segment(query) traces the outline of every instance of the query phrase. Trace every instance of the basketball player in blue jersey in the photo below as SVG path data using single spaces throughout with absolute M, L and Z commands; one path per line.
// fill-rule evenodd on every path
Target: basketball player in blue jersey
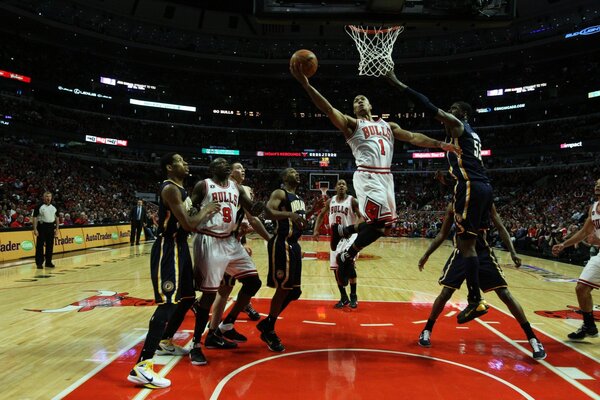
M 188 165 L 179 154 L 169 153 L 161 158 L 161 170 L 168 178 L 160 185 L 159 212 L 159 225 L 157 238 L 152 247 L 150 260 L 151 268 L 151 275 L 157 307 L 150 320 L 148 333 L 138 360 L 128 376 L 128 381 L 150 388 L 164 388 L 170 386 L 170 381 L 154 372 L 152 360 L 167 325 L 177 320 L 182 321 L 195 299 L 192 264 L 190 253 L 187 241 L 188 232 L 194 230 L 196 226 L 209 218 L 221 208 L 217 203 L 209 203 L 193 217 L 187 216 L 191 206 L 191 202 L 182 184 L 189 171 Z M 170 343 L 161 343 L 173 354 L 179 351 L 180 355 L 184 353 L 181 348 Z
M 532 349 L 532 357 L 537 360 L 546 358 L 545 349 L 533 331 L 520 304 L 509 291 L 500 266 L 493 251 L 486 241 L 487 230 L 481 230 L 477 238 L 477 249 L 480 266 L 479 272 L 482 290 L 485 292 L 493 290 L 506 305 L 511 313 L 519 323 L 525 334 Z M 464 258 L 455 246 L 445 266 L 438 282 L 444 288 L 435 300 L 426 324 L 419 337 L 418 344 L 424 347 L 431 347 L 431 335 L 435 322 L 454 293 L 462 284 L 465 279 L 465 273 Z M 439 232 L 419 261 L 419 270 L 423 270 L 430 255 L 442 244 L 449 234 L 454 221 L 453 203 L 450 203 L 447 208 L 443 223 Z M 509 234 L 496 210 L 492 204 L 491 218 L 500 235 L 501 239 L 510 252 L 511 257 L 516 267 L 520 267 L 521 261 L 517 255 Z
M 366 221 L 351 226 L 333 225 L 331 247 L 336 248 L 341 238 L 349 238 L 354 232 L 358 234 L 353 244 L 337 256 L 339 277 L 345 282 L 349 276 L 355 275 L 354 260 L 358 252 L 385 234 L 389 234 L 392 225 L 396 219 L 396 209 L 393 176 L 391 170 L 395 139 L 400 140 L 417 146 L 429 148 L 438 148 L 451 152 L 460 152 L 457 146 L 430 138 L 420 133 L 414 133 L 403 129 L 396 123 L 373 118 L 371 105 L 368 99 L 363 95 L 356 96 L 353 102 L 354 117 L 345 114 L 337 109 L 311 85 L 303 72 L 300 64 L 296 63 L 290 65 L 291 74 L 298 80 L 313 102 L 342 133 L 351 149 L 356 162 L 357 168 L 353 176 L 353 185 L 356 191 L 361 213 Z
M 281 174 L 283 184 L 282 188 L 273 191 L 266 206 L 266 217 L 276 221 L 275 235 L 268 241 L 269 267 L 267 286 L 276 289 L 271 301 L 269 315 L 257 324 L 257 329 L 261 332 L 260 337 L 267 345 L 270 350 L 276 352 L 284 352 L 285 348 L 275 331 L 275 324 L 278 317 L 289 304 L 300 297 L 301 293 L 302 254 L 298 240 L 307 226 L 305 202 L 295 193 L 301 180 L 298 172 L 292 168 L 287 168 Z
M 493 198 L 493 191 L 481 158 L 481 140 L 468 123 L 468 118 L 472 113 L 472 108 L 468 103 L 460 101 L 452 104 L 450 108 L 450 112 L 446 112 L 433 105 L 427 97 L 399 81 L 392 69 L 386 74 L 386 78 L 391 85 L 417 103 L 425 107 L 427 113 L 444 124 L 447 136 L 446 141 L 455 144 L 462 151 L 457 153 L 448 152 L 449 171 L 456 181 L 454 192 L 454 219 L 457 229 L 457 247 L 464 259 L 468 292 L 468 306 L 457 315 L 458 323 L 465 323 L 486 313 L 489 308 L 481 296 L 478 277 L 479 265 L 476 244 L 479 231 L 488 227 Z

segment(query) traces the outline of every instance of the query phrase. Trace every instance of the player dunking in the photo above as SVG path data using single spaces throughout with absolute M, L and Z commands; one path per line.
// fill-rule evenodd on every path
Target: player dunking
M 228 316 L 229 322 L 223 330 L 234 330 L 233 323 L 239 314 L 249 303 L 251 298 L 262 286 L 253 261 L 233 233 L 237 225 L 237 214 L 242 211 L 240 206 L 255 216 L 263 210 L 262 203 L 253 204 L 244 190 L 234 181 L 229 179 L 232 169 L 229 163 L 223 158 L 217 158 L 210 163 L 211 178 L 196 183 L 192 195 L 192 203 L 203 207 L 212 202 L 217 202 L 221 207 L 219 213 L 214 214 L 210 219 L 196 227 L 197 233 L 193 238 L 194 258 L 194 272 L 197 290 L 202 292 L 201 297 L 197 299 L 192 308 L 196 316 L 194 335 L 194 344 L 189 356 L 193 365 L 205 365 L 207 361 L 200 347 L 200 340 L 209 318 L 210 309 L 225 273 L 241 282 L 242 286 L 237 299 Z
M 319 237 L 319 229 L 323 223 L 325 215 L 328 214 L 329 222 L 331 226 L 333 224 L 345 226 L 353 225 L 365 221 L 360 214 L 358 202 L 353 196 L 347 194 L 347 184 L 345 180 L 341 179 L 336 184 L 336 195 L 328 200 L 317 217 L 314 226 L 314 237 L 317 241 Z M 336 248 L 331 245 L 330 260 L 330 268 L 334 273 L 341 297 L 339 301 L 334 306 L 334 308 L 342 308 L 348 304 L 351 308 L 357 308 L 357 279 L 355 271 L 349 276 L 350 290 L 350 299 L 344 287 L 348 285 L 348 281 L 343 281 L 338 275 L 337 255 L 341 252 L 345 251 L 353 242 L 358 234 L 353 234 L 350 238 L 340 240 Z
M 460 148 L 462 152 L 454 153 L 448 152 L 449 171 L 456 181 L 454 192 L 454 219 L 458 230 L 457 237 L 457 247 L 464 258 L 468 291 L 468 306 L 457 315 L 458 323 L 465 323 L 488 312 L 488 307 L 481 296 L 478 277 L 479 263 L 476 247 L 476 243 L 479 231 L 488 227 L 493 197 L 492 187 L 482 162 L 481 153 L 481 141 L 468 122 L 468 117 L 473 113 L 470 104 L 460 101 L 451 105 L 450 112 L 446 112 L 433 105 L 428 98 L 398 80 L 392 69 L 385 75 L 389 83 L 414 101 L 424 106 L 427 114 L 435 118 L 444 124 L 447 136 L 446 141 L 454 144 Z
M 162 388 L 170 386 L 171 381 L 154 373 L 152 360 L 168 322 L 172 324 L 174 320 L 182 320 L 194 301 L 195 296 L 191 258 L 187 241 L 188 231 L 193 231 L 197 225 L 220 210 L 219 204 L 208 201 L 197 215 L 188 217 L 188 211 L 191 207 L 191 202 L 182 184 L 189 171 L 188 165 L 179 154 L 169 153 L 161 158 L 161 170 L 169 178 L 160 185 L 159 212 L 159 225 L 157 238 L 152 247 L 150 260 L 152 280 L 157 307 L 150 320 L 148 333 L 137 363 L 128 376 L 128 381 L 151 388 Z M 171 343 L 165 343 L 174 354 L 178 349 Z
M 600 289 L 600 253 L 590 258 L 579 277 L 576 287 L 576 293 L 579 306 L 583 316 L 583 325 L 576 331 L 567 335 L 571 339 L 583 339 L 586 337 L 598 337 L 598 330 L 594 320 L 593 311 L 593 299 L 591 294 L 593 289 Z M 600 178 L 595 183 L 594 193 L 597 199 L 590 208 L 588 216 L 582 228 L 572 236 L 564 242 L 553 246 L 552 252 L 556 256 L 566 248 L 570 246 L 574 245 L 591 236 L 588 240 L 597 245 L 600 238 Z
M 520 304 L 509 291 L 500 266 L 493 251 L 486 240 L 487 230 L 482 230 L 477 238 L 477 251 L 480 264 L 480 274 L 481 287 L 483 291 L 495 291 L 498 296 L 507 306 L 522 328 L 532 348 L 532 357 L 537 360 L 546 358 L 545 349 L 533 331 Z M 464 258 L 456 247 L 446 263 L 439 281 L 443 288 L 433 304 L 431 312 L 426 324 L 419 337 L 419 345 L 426 347 L 431 347 L 431 335 L 435 322 L 455 291 L 459 289 L 465 278 Z M 419 268 L 422 272 L 429 257 L 443 242 L 447 238 L 454 220 L 454 213 L 452 204 L 448 204 L 444 220 L 439 232 L 419 261 Z M 517 255 L 509 234 L 496 210 L 492 204 L 491 217 L 493 222 L 498 231 L 503 242 L 509 250 L 513 261 L 518 268 L 521 264 L 521 260 Z
M 361 213 L 366 221 L 356 225 L 345 226 L 333 224 L 332 229 L 332 247 L 336 247 L 341 238 L 347 238 L 355 233 L 359 233 L 350 248 L 337 256 L 339 274 L 343 281 L 354 274 L 354 259 L 359 251 L 390 231 L 392 223 L 396 220 L 396 212 L 394 184 L 391 168 L 395 138 L 421 147 L 440 148 L 446 151 L 460 151 L 455 145 L 435 140 L 419 133 L 415 133 L 402 129 L 398 124 L 380 119 L 374 120 L 372 116 L 372 107 L 368 99 L 363 95 L 355 96 L 353 103 L 354 117 L 344 114 L 332 106 L 309 82 L 299 63 L 290 64 L 290 71 L 306 91 L 313 102 L 343 134 L 352 151 L 357 167 L 353 177 L 353 185 L 356 191 Z

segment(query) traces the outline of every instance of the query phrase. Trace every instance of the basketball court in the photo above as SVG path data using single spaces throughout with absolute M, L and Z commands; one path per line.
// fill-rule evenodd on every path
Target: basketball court
M 456 313 L 464 304 L 465 292 L 460 290 L 446 307 L 432 332 L 432 348 L 420 348 L 416 341 L 439 289 L 437 278 L 450 249 L 450 241 L 432 255 L 423 273 L 418 272 L 417 261 L 430 241 L 419 239 L 389 239 L 371 246 L 357 263 L 359 308 L 332 309 L 339 295 L 328 265 L 328 242 L 302 241 L 304 254 L 303 298 L 287 307 L 276 327 L 287 350 L 283 353 L 271 353 L 260 339 L 254 323 L 242 314 L 236 328 L 249 339 L 234 350 L 203 350 L 209 362 L 206 366 L 192 366 L 186 357 L 156 356 L 154 368 L 173 382 L 171 388 L 152 390 L 134 386 L 125 379 L 138 355 L 146 333 L 148 320 L 153 310 L 148 258 L 151 244 L 97 249 L 56 259 L 56 270 L 38 272 L 32 261 L 2 266 L 0 301 L 4 318 L 3 360 L 11 373 L 2 377 L 7 398 L 126 399 L 234 399 L 305 398 L 324 399 L 366 399 L 376 395 L 381 398 L 449 399 L 490 398 L 515 399 L 600 399 L 599 338 L 573 343 L 564 339 L 582 323 L 572 306 L 576 304 L 573 280 L 582 268 L 535 258 L 522 257 L 525 265 L 520 271 L 508 267 L 509 255 L 499 251 L 513 295 L 520 301 L 549 356 L 541 362 L 531 359 L 531 350 L 517 322 L 493 293 L 485 297 L 494 306 L 487 316 L 464 325 L 456 324 Z M 261 276 L 266 274 L 266 246 L 260 239 L 250 239 Z M 190 345 L 194 320 L 190 313 L 175 340 L 182 345 Z M 262 287 L 253 303 L 258 312 L 267 313 L 272 289 Z

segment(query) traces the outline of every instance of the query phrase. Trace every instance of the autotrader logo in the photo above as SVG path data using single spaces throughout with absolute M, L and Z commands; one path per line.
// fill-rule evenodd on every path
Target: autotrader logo
M 111 235 L 111 239 L 114 240 L 118 240 L 119 238 L 119 237 L 118 233 L 113 232 Z
M 75 243 L 78 244 L 83 244 L 84 242 L 83 237 L 81 236 L 75 236 L 74 239 Z
M 22 242 L 21 243 L 21 248 L 26 251 L 29 251 L 33 249 L 34 247 L 34 245 L 32 241 L 24 241 Z

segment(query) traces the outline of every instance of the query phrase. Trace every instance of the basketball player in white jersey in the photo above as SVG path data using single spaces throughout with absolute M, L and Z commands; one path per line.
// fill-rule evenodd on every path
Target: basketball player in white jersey
M 576 293 L 580 309 L 583 315 L 583 325 L 576 331 L 567 335 L 571 339 L 583 339 L 586 337 L 597 337 L 598 333 L 593 314 L 593 299 L 591 294 L 593 289 L 600 289 L 600 253 L 589 259 L 578 280 L 576 287 Z M 589 215 L 581 229 L 563 243 L 553 246 L 552 252 L 556 256 L 566 248 L 582 241 L 588 236 L 592 236 L 591 241 L 596 244 L 600 237 L 600 178 L 595 182 L 595 195 L 597 199 L 590 208 Z
M 306 91 L 313 102 L 343 134 L 354 155 L 357 168 L 353 176 L 353 183 L 358 199 L 360 211 L 366 222 L 345 227 L 337 224 L 332 225 L 332 247 L 336 247 L 341 238 L 347 238 L 355 233 L 359 233 L 354 242 L 348 249 L 337 256 L 339 276 L 344 280 L 354 273 L 353 261 L 359 251 L 390 231 L 393 223 L 396 219 L 394 184 L 391 168 L 395 139 L 410 143 L 417 146 L 428 148 L 439 148 L 443 150 L 460 153 L 460 149 L 452 144 L 433 139 L 420 133 L 416 133 L 405 130 L 393 121 L 389 123 L 380 118 L 376 120 L 372 117 L 372 107 L 366 96 L 358 95 L 354 98 L 353 105 L 354 117 L 345 114 L 335 108 L 310 84 L 299 63 L 290 64 L 290 71 Z
M 360 214 L 358 201 L 352 196 L 347 194 L 347 184 L 345 180 L 341 179 L 336 183 L 336 195 L 328 200 L 317 217 L 315 222 L 313 235 L 316 241 L 319 237 L 319 230 L 324 220 L 327 213 L 330 226 L 334 224 L 345 226 L 352 225 L 365 221 Z M 334 306 L 334 308 L 342 308 L 347 305 L 353 308 L 357 308 L 357 281 L 356 274 L 349 276 L 350 290 L 350 299 L 345 288 L 349 282 L 341 280 L 338 273 L 337 255 L 347 249 L 355 239 L 358 234 L 354 234 L 349 238 L 340 240 L 336 248 L 331 247 L 330 256 L 330 268 L 334 273 L 341 296 L 340 300 Z
M 231 317 L 231 312 L 222 323 L 221 320 L 226 304 L 235 284 L 236 279 L 226 274 L 221 284 L 214 302 L 212 308 L 209 330 L 204 343 L 205 347 L 210 348 L 228 349 L 237 347 L 237 343 L 243 343 L 248 340 L 244 335 L 240 334 L 234 329 L 227 330 L 229 324 L 235 322 L 235 320 L 229 321 Z M 249 256 L 253 255 L 250 247 L 246 245 L 245 236 L 240 230 L 240 225 L 245 223 L 250 225 L 253 229 L 256 232 L 267 241 L 272 237 L 266 230 L 260 219 L 242 210 L 238 212 L 237 218 L 236 235 Z M 250 199 L 253 200 L 253 192 L 250 187 L 242 184 L 245 178 L 245 170 L 243 166 L 240 162 L 235 162 L 231 165 L 232 171 L 230 177 L 233 180 L 239 185 L 240 190 L 244 190 Z M 250 319 L 254 321 L 260 319 L 260 315 L 249 302 L 242 312 L 248 313 Z
M 213 177 L 197 183 L 192 194 L 192 204 L 202 207 L 211 202 L 220 204 L 220 211 L 212 216 L 209 220 L 197 226 L 193 241 L 194 257 L 194 270 L 196 289 L 202 292 L 201 298 L 197 299 L 192 308 L 196 315 L 194 335 L 194 346 L 190 352 L 192 365 L 203 365 L 207 363 L 200 347 L 200 340 L 209 318 L 209 311 L 225 273 L 243 283 L 237 299 L 228 316 L 231 320 L 223 330 L 233 330 L 233 323 L 239 314 L 247 305 L 252 297 L 262 286 L 255 266 L 249 255 L 234 235 L 237 225 L 237 212 L 243 212 L 240 206 L 254 215 L 261 213 L 264 205 L 260 203 L 253 204 L 245 191 L 234 181 L 229 179 L 232 169 L 229 163 L 222 157 L 211 161 L 210 168 Z

